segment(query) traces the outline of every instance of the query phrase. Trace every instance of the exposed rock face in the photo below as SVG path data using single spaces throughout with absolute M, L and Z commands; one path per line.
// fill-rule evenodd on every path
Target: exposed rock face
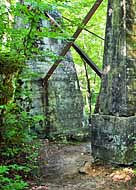
M 131 1 L 121 0 L 123 1 L 117 0 L 118 1 L 109 0 L 108 6 L 108 10 L 106 32 L 105 50 L 104 57 L 104 72 L 102 81 L 102 85 L 99 102 L 100 100 L 99 114 L 94 115 L 92 120 L 93 124 L 92 135 L 93 140 L 92 141 L 93 155 L 104 160 L 121 164 L 129 164 L 133 162 L 136 158 L 135 144 L 136 134 L 135 128 L 136 126 L 136 60 L 136 5 L 136 0 L 129 0 Z
M 76 71 L 72 57 L 69 51 L 62 62 L 61 62 L 59 67 L 55 71 L 48 83 L 48 90 L 43 88 L 41 81 L 38 80 L 32 81 L 33 101 L 32 105 L 33 109 L 30 111 L 34 114 L 42 114 L 49 118 L 46 124 L 41 123 L 41 130 L 38 125 L 36 129 L 42 133 L 50 135 L 59 134 L 60 136 L 64 134 L 78 136 L 79 132 L 81 134 L 83 127 L 83 100 L 79 85 L 79 82 L 77 76 Z M 53 64 L 49 58 L 45 57 L 43 61 L 32 61 L 28 64 L 32 70 L 40 74 L 40 78 L 44 78 L 44 77 L 51 66 Z M 45 51 L 50 50 L 58 55 L 64 45 L 64 41 L 55 39 L 47 38 L 43 38 L 41 46 Z M 53 17 L 57 17 L 57 20 L 60 16 L 56 11 L 55 12 L 51 12 Z M 42 25 L 50 27 L 50 23 L 47 21 L 42 21 Z

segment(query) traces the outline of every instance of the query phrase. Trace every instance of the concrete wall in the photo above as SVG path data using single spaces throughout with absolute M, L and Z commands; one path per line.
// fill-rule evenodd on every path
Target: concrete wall
M 42 133 L 43 137 L 46 134 L 55 135 L 59 135 L 59 136 L 67 134 L 69 136 L 73 136 L 78 137 L 83 135 L 83 131 L 85 128 L 84 124 L 83 111 L 83 99 L 82 94 L 80 90 L 79 83 L 76 71 L 72 57 L 71 53 L 69 51 L 64 59 L 49 80 L 48 85 L 48 90 L 43 88 L 42 83 L 39 79 L 44 77 L 49 69 L 53 63 L 49 58 L 45 56 L 42 61 L 36 60 L 30 61 L 28 64 L 31 69 L 35 72 L 39 74 L 39 77 L 35 80 L 31 81 L 32 83 L 32 93 L 33 91 L 32 105 L 31 114 L 41 114 L 45 115 L 47 119 L 45 123 L 41 122 L 41 128 L 39 124 L 36 127 L 38 132 Z M 60 40 L 47 38 L 42 39 L 40 47 L 44 50 L 50 50 L 58 55 L 64 45 L 64 41 Z M 47 21 L 42 21 L 42 25 L 50 27 L 50 23 Z M 58 12 L 54 12 L 56 13 L 51 15 L 54 16 L 59 17 Z
M 136 5 L 136 0 L 121 0 L 109 0 L 108 7 L 107 18 L 106 35 L 104 57 L 103 76 L 99 102 L 100 106 L 99 109 L 98 114 L 93 115 L 92 122 L 92 149 L 94 157 L 102 160 L 108 162 L 119 164 L 131 164 L 136 161 L 136 150 L 135 146 L 136 142 L 136 80 Z

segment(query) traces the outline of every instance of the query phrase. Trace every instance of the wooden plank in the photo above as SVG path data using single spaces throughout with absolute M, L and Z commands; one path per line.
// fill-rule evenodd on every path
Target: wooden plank
M 98 35 L 93 32 L 92 32 L 86 28 L 82 29 L 93 35 L 102 40 L 106 40 L 105 39 Z M 69 22 L 73 23 L 73 21 L 64 16 L 61 17 L 63 18 Z
M 96 0 L 96 1 L 93 6 L 85 17 L 83 21 L 82 22 L 80 27 L 78 27 L 76 31 L 72 37 L 72 38 L 71 42 L 67 43 L 67 44 L 61 52 L 59 56 L 60 57 L 64 57 L 69 50 L 72 45 L 80 34 L 82 32 L 83 28 L 88 22 L 94 14 L 102 2 L 104 0 Z M 56 61 L 53 65 L 49 70 L 46 75 L 43 79 L 43 84 L 47 83 L 48 80 L 51 76 L 59 64 L 62 60 L 62 58 L 61 58 L 57 60 Z
M 81 57 L 81 59 L 82 57 L 84 61 L 95 71 L 97 75 L 101 78 L 102 73 L 101 72 L 97 66 L 95 64 L 88 56 L 82 49 L 78 47 L 78 44 L 77 46 L 74 42 L 72 45 L 73 47 L 76 51 Z M 63 32 L 62 28 L 61 27 L 56 21 L 49 13 L 45 13 L 47 17 L 51 20 L 53 24 L 59 28 L 61 28 L 59 29 Z
M 60 23 L 59 25 L 58 23 L 49 13 L 45 12 L 45 15 L 50 19 L 51 23 L 57 27 L 63 32 L 64 32 L 61 26 L 60 27 Z
M 74 42 L 72 45 L 73 47 L 81 57 L 82 58 L 83 58 L 88 65 L 93 69 L 100 78 L 102 77 L 102 73 L 99 69 L 95 63 L 94 65 L 94 63 L 82 49 L 81 51 L 81 47 L 80 49 Z
M 49 13 L 45 12 L 45 15 L 51 20 L 51 24 L 52 23 L 56 26 L 63 32 L 64 32 L 62 28 L 56 21 Z M 90 31 L 86 28 L 84 28 L 82 29 L 93 35 L 102 40 L 106 40 L 105 39 L 98 35 Z M 71 20 L 63 16 L 61 17 L 67 20 L 67 21 L 72 22 Z

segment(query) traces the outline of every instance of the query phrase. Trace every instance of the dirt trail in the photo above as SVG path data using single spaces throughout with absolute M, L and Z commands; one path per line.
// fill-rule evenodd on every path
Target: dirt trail
M 135 185 L 136 187 L 136 178 L 131 168 L 116 168 L 111 166 L 93 165 L 93 159 L 91 155 L 91 148 L 90 143 L 83 143 L 76 145 L 68 145 L 52 144 L 45 142 L 42 148 L 40 155 L 40 171 L 39 186 L 33 186 L 30 190 L 136 190 Z
M 107 168 L 102 167 L 102 172 L 98 173 L 96 171 L 96 176 L 95 173 L 91 175 L 87 174 L 82 174 L 75 176 L 72 177 L 74 178 L 64 178 L 61 180 L 56 181 L 54 180 L 46 183 L 46 186 L 48 190 L 135 190 L 135 185 L 136 183 L 134 181 L 135 179 L 125 182 L 124 179 L 116 181 L 113 181 L 111 174 L 113 174 L 109 168 L 109 172 Z M 101 170 L 101 167 L 96 168 L 96 170 Z

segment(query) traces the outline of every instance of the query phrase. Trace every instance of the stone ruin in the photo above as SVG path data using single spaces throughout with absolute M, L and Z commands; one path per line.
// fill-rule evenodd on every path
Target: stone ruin
M 107 162 L 118 164 L 128 165 L 134 163 L 136 160 L 136 87 L 136 24 L 136 0 L 130 0 L 129 2 L 125 0 L 118 0 L 116 1 L 110 0 L 108 4 L 107 18 L 106 35 L 104 57 L 103 73 L 102 82 L 99 99 L 99 108 L 96 113 L 92 116 L 92 135 L 91 139 L 92 147 L 92 153 L 95 159 L 97 158 Z M 48 118 L 45 123 L 41 122 L 41 128 L 37 124 L 37 131 L 44 136 L 49 135 L 67 135 L 65 134 L 76 136 L 83 134 L 83 130 L 85 129 L 83 111 L 83 100 L 79 85 L 79 83 L 72 57 L 70 52 L 68 52 L 64 59 L 54 73 L 48 83 L 48 92 L 43 87 L 40 78 L 44 78 L 51 65 L 47 57 L 42 61 L 37 61 L 39 60 L 29 62 L 29 67 L 35 72 L 39 73 L 40 77 L 32 82 L 33 97 L 31 113 L 34 114 L 39 114 L 46 115 Z M 53 51 L 54 53 L 58 54 L 64 45 L 64 41 L 46 38 L 42 39 L 42 48 L 46 50 L 48 49 Z M 41 23 L 50 27 L 50 23 L 46 20 Z M 51 13 L 54 18 L 59 17 L 56 13 Z
M 102 83 L 99 100 L 99 109 L 98 113 L 94 114 L 92 120 L 92 146 L 93 156 L 106 162 L 127 165 L 134 163 L 136 160 L 136 0 L 122 1 L 118 0 L 116 1 L 110 0 L 108 4 L 106 35 L 104 58 L 103 74 Z
M 48 89 L 44 89 L 42 83 L 41 78 L 44 78 L 47 72 L 53 63 L 51 63 L 51 60 L 46 56 L 43 61 L 35 60 L 28 63 L 30 69 L 34 72 L 39 74 L 39 78 L 31 81 L 32 85 L 32 104 L 31 113 L 34 115 L 40 114 L 46 116 L 45 122 L 41 122 L 39 125 L 35 126 L 35 130 L 43 137 L 52 136 L 50 137 L 57 136 L 66 136 L 75 138 L 79 138 L 83 135 L 85 128 L 84 118 L 83 113 L 83 109 L 84 107 L 82 93 L 81 93 L 78 79 L 74 63 L 70 51 L 69 51 L 62 62 L 61 62 L 60 66 L 56 69 L 51 78 L 48 82 Z M 44 37 L 41 43 L 41 47 L 44 51 L 49 50 L 58 55 L 65 44 L 64 40 L 53 39 Z M 53 18 L 61 22 L 61 18 L 60 14 L 56 11 L 52 10 L 50 14 Z M 42 20 L 42 25 L 44 26 L 51 27 L 49 20 Z

